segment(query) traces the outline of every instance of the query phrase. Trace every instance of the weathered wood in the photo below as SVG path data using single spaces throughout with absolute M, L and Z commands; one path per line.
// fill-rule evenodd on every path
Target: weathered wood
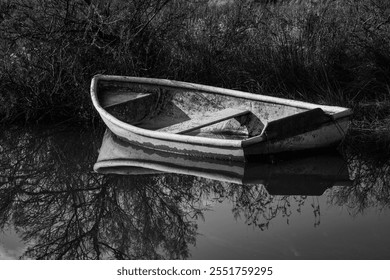
M 327 115 L 321 108 L 318 108 L 310 110 L 287 117 L 269 122 L 266 126 L 262 134 L 264 136 L 269 140 L 276 139 L 282 139 L 300 134 L 309 131 L 318 127 L 323 124 L 332 120 L 331 116 Z
M 214 124 L 233 118 L 235 118 L 252 113 L 248 110 L 227 108 L 227 109 L 222 110 L 214 113 L 210 116 L 204 118 L 198 119 L 192 119 L 182 123 L 177 124 L 167 127 L 157 130 L 161 132 L 166 132 L 178 134 L 183 134 Z
M 257 136 L 260 135 L 263 130 L 265 125 L 264 124 L 256 115 L 251 112 L 237 119 L 239 122 L 241 126 L 245 126 L 247 128 L 248 136 L 251 137 Z
M 114 90 L 110 91 L 106 91 L 102 94 L 100 98 L 100 102 L 103 108 L 107 108 L 125 103 L 132 101 L 136 99 L 144 98 L 151 95 L 150 93 L 141 93 L 131 92 L 127 90 Z

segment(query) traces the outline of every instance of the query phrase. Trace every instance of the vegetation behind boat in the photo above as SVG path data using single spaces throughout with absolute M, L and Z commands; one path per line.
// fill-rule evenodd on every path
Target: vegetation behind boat
M 381 0 L 363 1 L 317 1 L 311 4 L 288 1 L 279 1 L 275 4 L 263 4 L 271 1 L 163 1 L 84 1 L 78 0 L 48 1 L 0 0 L 0 83 L 2 90 L 0 98 L 0 111 L 2 122 L 9 123 L 18 121 L 27 122 L 47 121 L 57 122 L 69 119 L 86 124 L 98 119 L 89 98 L 89 85 L 91 77 L 96 73 L 164 78 L 198 83 L 324 104 L 353 107 L 355 114 L 352 130 L 367 135 L 377 134 L 388 138 L 390 104 L 388 100 L 390 79 L 390 55 L 388 51 L 390 42 L 389 3 Z

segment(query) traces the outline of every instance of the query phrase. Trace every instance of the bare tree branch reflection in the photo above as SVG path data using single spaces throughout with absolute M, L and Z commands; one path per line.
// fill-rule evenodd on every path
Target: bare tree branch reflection
M 292 196 L 288 195 L 270 195 L 265 186 L 260 184 L 258 185 L 247 185 L 241 186 L 235 185 L 227 186 L 225 193 L 220 197 L 225 197 L 231 201 L 233 205 L 232 210 L 235 219 L 243 219 L 246 224 L 256 227 L 263 231 L 269 228 L 271 221 L 277 218 L 284 218 L 289 225 L 290 217 L 294 212 L 301 212 L 302 206 L 306 203 L 310 203 L 310 199 L 304 195 L 296 195 Z M 314 226 L 318 226 L 320 222 L 320 211 L 318 202 L 315 198 L 311 198 L 312 201 L 311 206 L 313 208 L 314 218 Z
M 57 131 L 52 135 L 29 132 L 5 131 L 2 136 L 1 151 L 0 222 L 2 227 L 11 222 L 29 246 L 22 258 L 51 259 L 97 259 L 106 258 L 129 259 L 158 259 L 162 258 L 177 259 L 189 257 L 188 244 L 195 244 L 196 225 L 192 220 L 201 214 L 201 209 L 196 207 L 201 195 L 197 189 L 192 189 L 191 177 L 150 176 L 141 177 L 104 176 L 91 172 L 97 147 L 94 143 L 93 134 L 78 131 L 65 132 Z
M 334 188 L 328 196 L 333 204 L 346 207 L 350 214 L 355 216 L 359 214 L 363 214 L 366 209 L 370 207 L 374 207 L 380 210 L 381 209 L 389 208 L 390 204 L 390 151 L 385 143 L 377 142 L 371 143 L 356 141 L 345 147 L 344 154 L 348 161 L 349 171 L 353 183 L 351 187 L 338 188 Z

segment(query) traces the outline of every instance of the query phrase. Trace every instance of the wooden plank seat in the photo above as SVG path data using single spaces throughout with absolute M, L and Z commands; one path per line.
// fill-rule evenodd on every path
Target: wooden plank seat
M 211 114 L 210 116 L 197 119 L 193 119 L 180 123 L 170 126 L 159 129 L 158 131 L 162 132 L 166 132 L 178 134 L 184 134 L 214 124 L 233 118 L 238 118 L 252 113 L 248 110 L 228 108 Z
M 151 95 L 151 93 L 139 93 L 126 91 L 124 90 L 120 91 L 116 90 L 117 91 L 105 91 L 101 98 L 100 102 L 103 108 L 108 108 L 114 106 L 123 104 L 136 99 L 139 99 L 147 97 Z

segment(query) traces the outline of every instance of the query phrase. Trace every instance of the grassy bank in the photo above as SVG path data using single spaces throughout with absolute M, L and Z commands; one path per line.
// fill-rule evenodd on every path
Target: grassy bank
M 356 131 L 388 131 L 390 105 L 389 101 L 390 89 L 390 4 L 383 0 L 342 0 L 302 1 L 277 1 L 271 4 L 253 0 L 235 1 L 212 1 L 200 0 L 188 1 L 166 0 L 97 1 L 65 0 L 54 1 L 0 0 L 0 114 L 3 122 L 33 122 L 47 120 L 55 122 L 70 118 L 86 124 L 97 117 L 89 100 L 89 85 L 91 77 L 98 73 L 166 78 L 195 82 L 277 96 L 281 96 L 314 102 L 352 107 L 357 114 L 353 123 Z

